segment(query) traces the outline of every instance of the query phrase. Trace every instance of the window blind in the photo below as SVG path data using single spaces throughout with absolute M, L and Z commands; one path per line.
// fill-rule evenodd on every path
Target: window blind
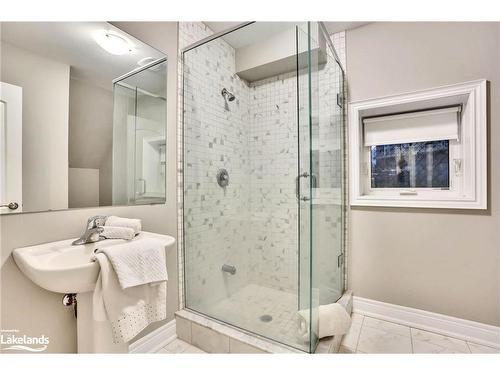
M 459 126 L 460 106 L 447 108 L 423 111 L 402 114 L 381 116 L 363 119 L 364 139 L 364 146 L 395 144 L 432 141 L 445 140 L 458 140 L 459 136 Z

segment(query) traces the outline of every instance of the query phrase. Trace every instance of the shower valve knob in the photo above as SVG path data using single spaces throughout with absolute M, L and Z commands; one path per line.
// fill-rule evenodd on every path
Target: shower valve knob
M 236 273 L 236 267 L 231 265 L 224 264 L 221 269 L 222 271 L 230 274 L 233 275 Z
M 229 175 L 226 169 L 220 169 L 217 173 L 216 180 L 217 178 L 217 182 L 220 187 L 225 188 L 229 183 Z

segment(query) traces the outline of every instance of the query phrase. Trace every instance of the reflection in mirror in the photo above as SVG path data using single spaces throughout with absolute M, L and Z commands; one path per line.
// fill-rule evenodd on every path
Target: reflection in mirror
M 82 207 L 161 203 L 165 202 L 166 63 L 164 54 L 105 22 L 1 22 L 0 118 L 0 213 L 32 212 Z
M 113 205 L 160 203 L 165 201 L 165 182 L 166 140 L 165 136 L 166 78 L 166 62 L 161 60 L 148 68 L 135 72 L 115 81 L 114 90 L 113 135 L 114 142 L 113 153 Z

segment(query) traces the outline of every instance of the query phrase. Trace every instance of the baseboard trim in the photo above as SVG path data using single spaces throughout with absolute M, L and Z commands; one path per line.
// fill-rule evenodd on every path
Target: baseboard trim
M 155 330 L 151 332 L 145 336 L 134 342 L 129 346 L 129 353 L 154 353 L 169 343 L 176 339 L 176 323 L 175 318 L 164 325 Z
M 441 334 L 475 343 L 500 349 L 500 327 L 495 326 L 422 310 L 407 307 L 354 296 L 353 299 L 353 312 L 358 313 L 375 318 L 401 324 L 408 325 L 408 326 Z

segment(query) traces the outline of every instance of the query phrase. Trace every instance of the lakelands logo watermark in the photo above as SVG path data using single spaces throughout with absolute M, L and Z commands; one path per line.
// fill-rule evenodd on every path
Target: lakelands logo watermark
M 49 337 L 43 335 L 35 337 L 19 333 L 19 330 L 0 330 L 0 351 L 19 351 L 38 352 L 42 352 L 46 350 L 50 342 Z

